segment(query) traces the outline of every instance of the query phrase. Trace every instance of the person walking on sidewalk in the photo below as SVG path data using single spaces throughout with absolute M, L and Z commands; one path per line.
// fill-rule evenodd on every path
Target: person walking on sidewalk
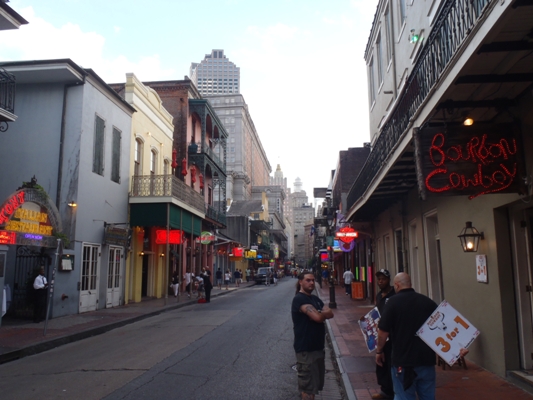
M 174 297 L 177 297 L 179 293 L 179 284 L 180 284 L 179 280 L 179 276 L 178 271 L 174 271 L 171 281 L 171 286 L 173 290 L 174 294 Z
M 295 295 L 292 302 L 291 311 L 294 335 L 294 349 L 296 354 L 298 377 L 298 387 L 303 400 L 314 400 L 316 395 L 323 389 L 325 372 L 325 321 L 334 317 L 333 313 L 329 307 L 325 306 L 321 299 L 312 294 L 315 289 L 315 276 L 310 272 L 303 272 L 298 277 Z
M 222 284 L 222 272 L 220 268 L 218 268 L 216 272 L 216 282 L 218 286 L 219 290 L 221 290 Z
M 231 275 L 229 270 L 226 270 L 225 274 L 224 275 L 224 282 L 226 290 L 229 290 L 229 284 L 231 279 Z
M 381 392 L 372 395 L 372 399 L 392 399 L 394 396 L 394 392 L 391 373 L 391 362 L 392 346 L 390 340 L 385 343 L 382 350 L 384 360 L 382 365 L 376 364 L 376 370 L 377 382 L 381 388 Z M 376 272 L 377 283 L 380 290 L 376 297 L 376 304 L 380 315 L 383 315 L 385 305 L 391 297 L 395 294 L 395 290 L 390 284 L 390 272 L 384 268 Z
M 416 335 L 417 331 L 437 308 L 437 304 L 429 298 L 412 290 L 411 279 L 408 274 L 402 272 L 396 275 L 393 282 L 396 294 L 388 300 L 378 325 L 378 343 L 376 349 L 376 363 L 383 367 L 385 358 L 384 347 L 388 337 L 392 343 L 392 349 L 391 370 L 395 399 L 406 400 L 415 400 L 418 394 L 418 400 L 435 400 L 436 374 L 435 370 L 436 356 L 432 349 L 428 346 Z
M 348 295 L 351 297 L 352 292 L 351 289 L 351 284 L 355 278 L 351 270 L 349 269 L 348 269 L 344 272 L 343 276 L 345 287 L 346 295 Z
M 202 271 L 201 276 L 203 280 L 203 285 L 205 293 L 205 297 L 206 303 L 209 303 L 210 301 L 211 292 L 213 287 L 211 280 L 211 273 L 209 267 L 205 267 Z
M 39 274 L 35 279 L 33 283 L 34 293 L 34 308 L 33 321 L 38 324 L 41 320 L 45 319 L 45 314 L 47 299 L 47 291 L 48 285 L 47 280 L 45 276 L 45 271 L 42 265 L 39 270 Z
M 194 274 L 187 270 L 187 271 L 184 275 L 184 279 L 186 284 L 186 288 L 185 290 L 187 293 L 188 298 L 192 297 L 191 296 L 192 291 L 193 287 L 192 288 L 191 282 L 194 282 L 195 278 Z
M 240 273 L 238 269 L 235 269 L 234 274 L 235 283 L 236 287 L 239 287 L 240 283 L 240 277 L 241 277 Z

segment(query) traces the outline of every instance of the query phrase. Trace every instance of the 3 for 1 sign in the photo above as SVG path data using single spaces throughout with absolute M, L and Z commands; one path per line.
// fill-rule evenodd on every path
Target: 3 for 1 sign
M 466 319 L 444 300 L 418 331 L 417 335 L 445 361 L 451 366 L 455 363 L 460 356 L 460 348 L 468 348 L 480 332 Z

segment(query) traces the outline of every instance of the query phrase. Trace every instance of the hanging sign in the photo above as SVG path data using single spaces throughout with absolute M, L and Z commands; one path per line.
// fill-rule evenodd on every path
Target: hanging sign
M 180 244 L 182 243 L 183 233 L 181 230 L 170 230 L 169 233 L 169 238 L 168 243 L 171 244 Z M 156 234 L 155 243 L 158 244 L 167 244 L 167 230 L 159 229 L 161 230 L 156 230 Z
M 455 363 L 460 356 L 459 352 L 461 348 L 468 348 L 475 339 L 480 333 L 470 322 L 459 313 L 458 313 L 445 299 L 417 332 L 418 336 L 446 362 L 451 366 Z
M 204 232 L 201 232 L 200 240 L 201 244 L 202 244 L 206 245 L 211 243 L 211 242 L 216 240 L 216 238 L 214 234 L 210 232 L 206 231 L 202 231 Z
M 348 243 L 353 242 L 354 239 L 357 238 L 358 234 L 353 228 L 349 227 L 343 227 L 339 229 L 339 230 L 335 235 L 337 239 L 338 239 L 344 243 Z
M 487 263 L 486 259 L 486 255 L 476 255 L 476 268 L 477 282 L 486 283 L 488 282 Z
M 426 194 L 443 195 L 468 195 L 470 199 L 486 194 L 495 193 L 524 193 L 524 180 L 520 178 L 526 175 L 523 170 L 523 155 L 519 127 L 512 124 L 477 124 L 469 127 L 430 127 L 415 131 L 415 148 L 418 184 L 423 199 Z

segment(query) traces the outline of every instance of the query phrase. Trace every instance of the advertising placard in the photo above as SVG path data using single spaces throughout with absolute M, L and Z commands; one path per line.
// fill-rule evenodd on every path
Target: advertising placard
M 369 351 L 370 352 L 375 351 L 377 344 L 378 325 L 380 318 L 380 314 L 376 306 L 358 321 L 358 322 L 362 332 L 365 339 L 365 342 Z
M 480 333 L 471 323 L 458 312 L 445 300 L 444 300 L 418 331 L 417 335 L 447 363 L 451 366 L 458 360 L 461 347 L 467 349 Z

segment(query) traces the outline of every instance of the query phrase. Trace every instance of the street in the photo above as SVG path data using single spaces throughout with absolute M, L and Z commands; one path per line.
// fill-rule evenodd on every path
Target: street
M 292 324 L 290 316 L 290 304 L 294 291 L 295 280 L 286 277 L 276 286 L 255 286 L 213 299 L 210 304 L 196 304 L 172 311 L 87 339 L 0 366 L 0 392 L 5 399 L 138 399 L 161 398 L 192 399 L 249 399 L 253 398 L 276 399 L 299 399 L 296 372 L 291 368 L 295 361 L 292 345 Z

